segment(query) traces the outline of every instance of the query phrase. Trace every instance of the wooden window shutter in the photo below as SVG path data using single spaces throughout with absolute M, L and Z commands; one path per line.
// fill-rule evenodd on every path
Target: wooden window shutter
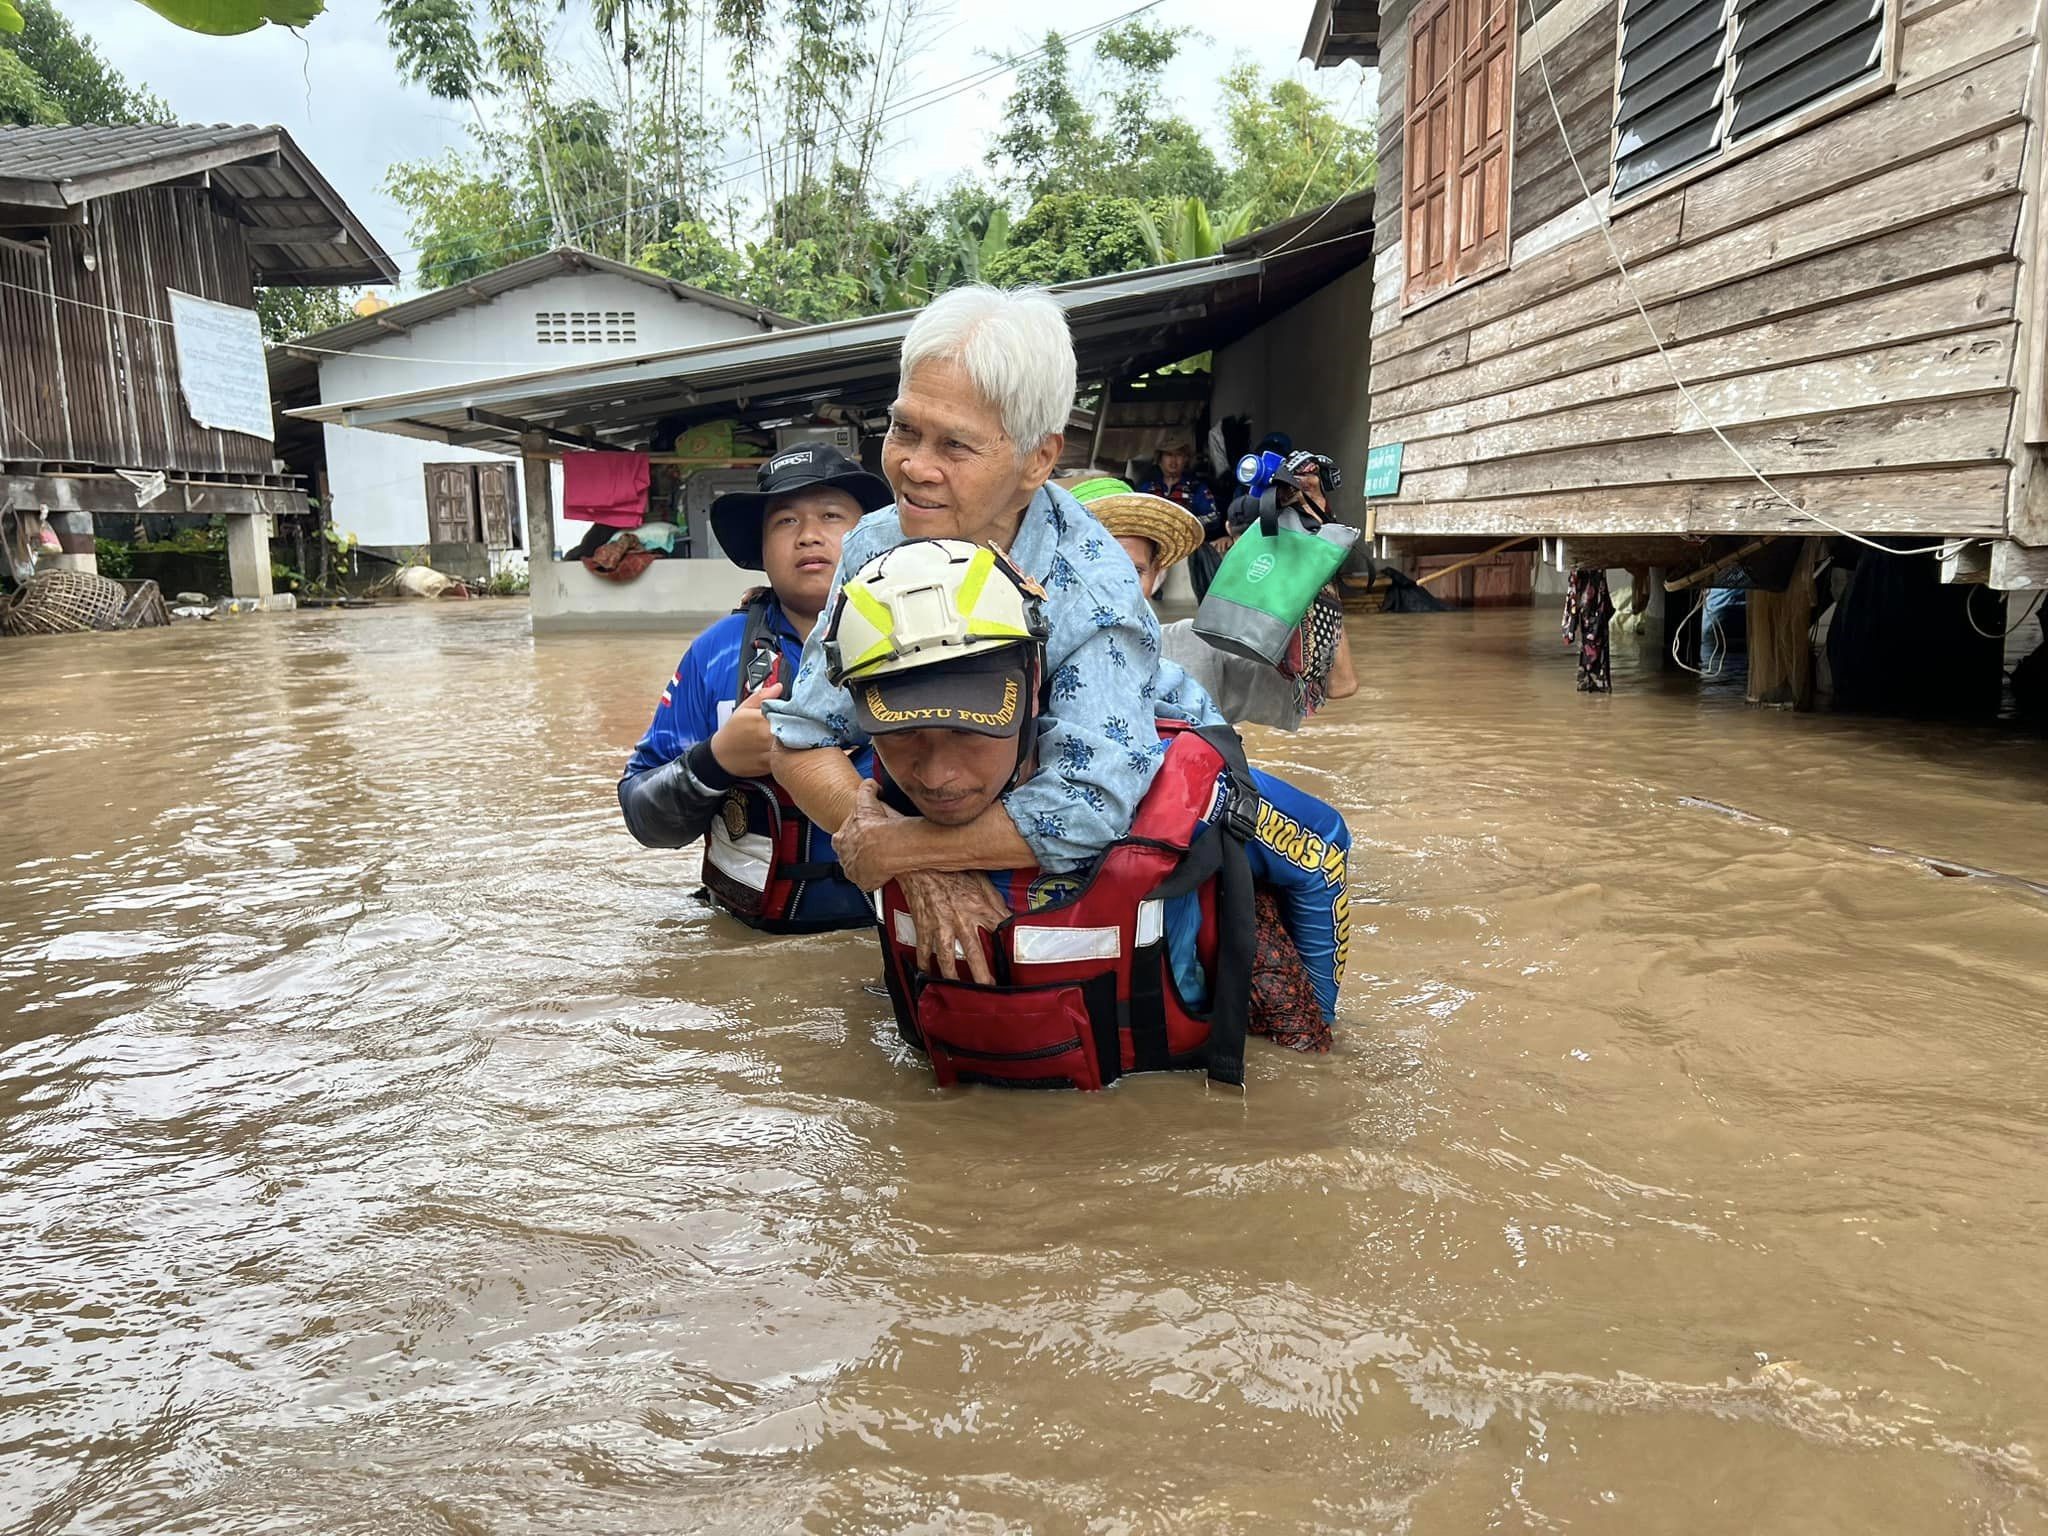
M 1456 0 L 1464 15 L 1459 39 L 1458 74 L 1458 149 L 1454 193 L 1456 214 L 1452 280 L 1463 279 L 1506 260 L 1508 229 L 1508 134 L 1511 117 L 1515 37 L 1512 0 Z
M 1508 161 L 1515 55 L 1514 0 L 1440 0 L 1418 8 L 1411 28 L 1403 199 L 1406 272 L 1405 296 L 1409 302 L 1506 261 L 1508 249 Z

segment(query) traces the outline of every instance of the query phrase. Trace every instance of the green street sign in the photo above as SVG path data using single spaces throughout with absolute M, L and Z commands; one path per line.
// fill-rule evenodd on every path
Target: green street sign
M 1364 494 L 1367 498 L 1394 495 L 1399 489 L 1404 444 L 1396 442 L 1373 447 L 1369 450 L 1365 472 Z

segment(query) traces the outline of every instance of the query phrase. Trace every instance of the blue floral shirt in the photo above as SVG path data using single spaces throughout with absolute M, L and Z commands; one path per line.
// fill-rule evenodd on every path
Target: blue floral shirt
M 1048 627 L 1046 704 L 1037 728 L 1038 773 L 1004 797 L 1003 804 L 1043 870 L 1057 873 L 1085 866 L 1126 835 L 1165 749 L 1153 726 L 1154 717 L 1182 718 L 1201 726 L 1225 723 L 1205 692 L 1175 664 L 1159 657 L 1159 623 L 1139 591 L 1135 568 L 1103 526 L 1065 491 L 1046 485 L 1036 495 L 1024 514 L 1008 554 L 1045 589 Z M 813 628 L 790 695 L 764 705 L 773 733 L 784 748 L 859 747 L 868 740 L 853 723 L 851 696 L 827 680 L 821 623 Z M 834 588 L 875 557 L 905 540 L 895 509 L 870 513 L 845 537 Z

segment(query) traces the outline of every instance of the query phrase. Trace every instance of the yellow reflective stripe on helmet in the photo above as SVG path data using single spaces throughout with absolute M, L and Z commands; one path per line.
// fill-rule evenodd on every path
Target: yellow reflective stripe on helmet
M 969 631 L 974 633 L 971 620 L 989 576 L 995 567 L 995 554 L 985 546 L 977 549 L 967 566 L 955 595 L 956 612 L 969 621 Z
M 873 644 L 843 664 L 842 672 L 850 675 L 869 663 L 893 653 L 895 649 L 893 616 L 886 605 L 874 596 L 863 581 L 849 581 L 842 589 L 847 602 L 872 625 L 879 637 Z
M 965 622 L 969 636 L 1001 637 L 1028 640 L 1033 638 L 1027 630 L 1007 621 L 970 618 Z

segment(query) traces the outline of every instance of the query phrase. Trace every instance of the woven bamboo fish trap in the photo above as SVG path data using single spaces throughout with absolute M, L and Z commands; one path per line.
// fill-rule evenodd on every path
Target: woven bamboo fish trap
M 0 635 L 16 636 L 108 631 L 165 626 L 171 622 L 169 611 L 154 580 L 125 583 L 83 572 L 58 570 L 35 574 L 18 591 L 0 598 Z

